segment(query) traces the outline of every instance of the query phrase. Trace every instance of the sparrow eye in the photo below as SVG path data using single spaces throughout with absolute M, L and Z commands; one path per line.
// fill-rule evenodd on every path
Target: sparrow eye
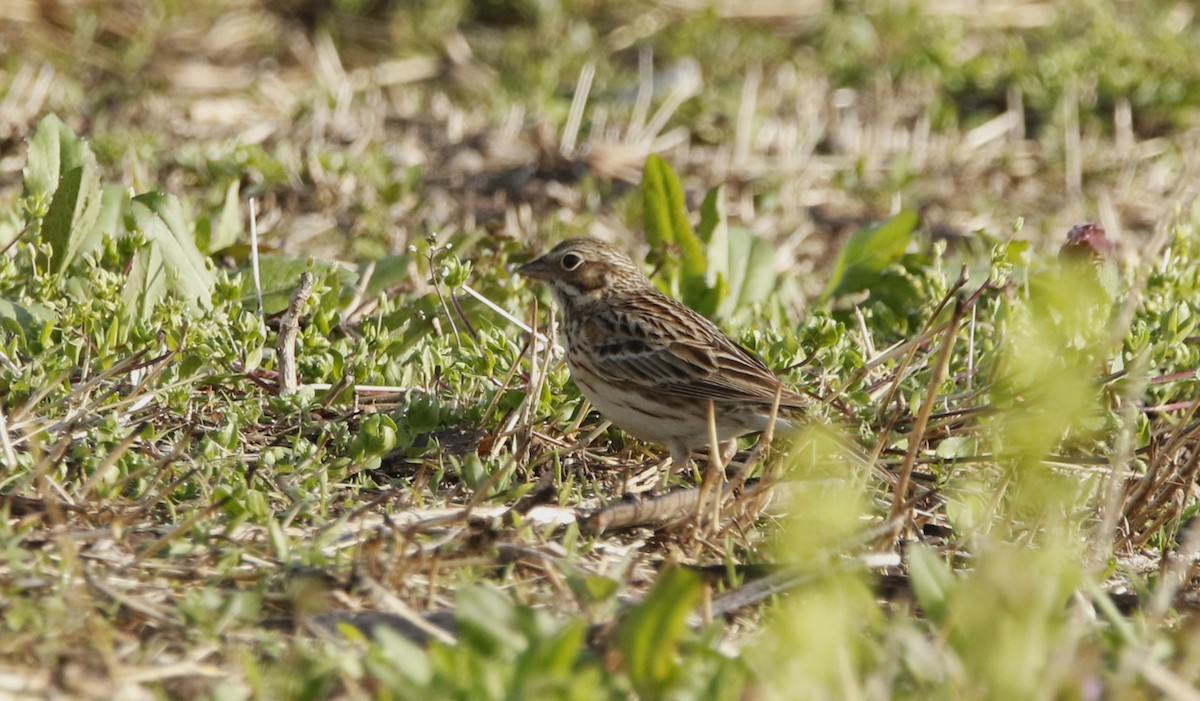
M 572 271 L 578 268 L 583 262 L 583 258 L 576 254 L 572 253 L 568 253 L 561 258 L 560 263 L 563 269 L 568 271 Z

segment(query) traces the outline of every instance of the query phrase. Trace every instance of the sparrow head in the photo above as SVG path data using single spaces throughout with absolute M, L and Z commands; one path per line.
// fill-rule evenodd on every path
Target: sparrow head
M 604 298 L 610 291 L 636 289 L 652 285 L 649 280 L 627 256 L 605 243 L 589 238 L 575 238 L 564 241 L 542 256 L 518 268 L 516 272 L 526 277 L 545 281 L 549 283 L 560 303 L 567 304 Z

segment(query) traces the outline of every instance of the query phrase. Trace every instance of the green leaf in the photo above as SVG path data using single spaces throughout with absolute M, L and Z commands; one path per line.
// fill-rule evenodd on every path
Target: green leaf
M 144 320 L 149 317 L 155 305 L 167 294 L 167 275 L 159 247 L 150 242 L 134 253 L 122 293 L 122 300 L 127 314 L 134 320 Z
M 700 237 L 693 229 L 689 221 L 682 188 L 678 177 L 665 160 L 655 154 L 647 158 L 642 184 L 644 221 L 648 240 L 654 253 L 662 257 L 667 264 L 663 269 L 666 279 L 666 291 L 677 294 L 683 302 L 702 314 L 711 315 L 725 296 L 727 288 L 720 274 L 710 268 L 705 244 L 720 236 L 724 222 L 723 213 L 716 209 L 719 194 L 710 193 L 707 203 L 711 200 L 708 218 L 700 220 L 704 228 Z M 670 257 L 673 250 L 678 252 L 678 263 L 674 262 Z
M 778 275 L 775 269 L 775 254 L 772 246 L 745 228 L 728 226 L 724 200 L 724 188 L 718 187 L 710 190 L 701 207 L 701 217 L 698 235 L 707 245 L 709 275 L 716 279 L 714 312 L 720 316 L 730 316 L 738 309 L 763 301 L 778 285 Z
M 644 225 L 648 242 L 654 251 L 661 251 L 672 245 L 680 246 L 699 245 L 688 218 L 681 183 L 672 168 L 659 156 L 652 154 L 648 158 L 645 166 L 642 183 Z M 686 261 L 689 255 L 684 251 L 683 257 Z
M 460 261 L 457 256 L 451 255 L 446 255 L 438 262 L 440 267 L 438 274 L 445 283 L 453 289 L 457 289 L 466 283 L 470 278 L 472 266 L 470 261 Z
M 397 443 L 397 427 L 395 421 L 390 417 L 384 414 L 373 414 L 364 419 L 357 434 L 351 442 L 349 453 L 353 461 L 360 462 L 369 457 L 380 457 L 394 449 Z
M 274 518 L 267 519 L 268 534 L 276 559 L 282 562 L 287 562 L 289 558 L 290 544 L 288 537 L 279 524 Z
M 470 584 L 459 588 L 455 597 L 460 639 L 474 649 L 491 656 L 517 652 L 527 646 L 527 638 L 520 632 L 514 603 L 505 594 L 488 584 Z
M 265 309 L 268 314 L 276 313 L 285 309 L 298 283 L 300 274 L 306 271 L 313 272 L 319 280 L 324 276 L 335 276 L 340 282 L 343 290 L 352 290 L 358 279 L 357 273 L 335 262 L 315 259 L 301 259 L 275 254 L 260 254 L 259 259 L 260 278 L 261 282 Z M 240 270 L 241 298 L 244 304 L 251 305 L 255 304 L 254 278 L 252 270 L 247 260 L 246 266 Z
M 261 519 L 267 517 L 271 512 L 270 504 L 264 492 L 257 490 L 247 490 L 242 498 L 247 512 Z
M 606 601 L 616 596 L 621 591 L 621 583 L 610 577 L 599 575 L 590 574 L 567 579 L 576 596 L 587 601 Z
M 569 621 L 556 631 L 534 639 L 528 649 L 516 661 L 515 687 L 519 689 L 523 687 L 536 689 L 539 680 L 551 680 L 565 678 L 576 664 L 584 647 L 587 634 L 587 626 L 584 620 L 577 618 Z
M 943 622 L 949 608 L 949 601 L 955 582 L 955 575 L 947 564 L 925 544 L 915 543 L 908 546 L 909 569 L 914 593 L 926 616 L 937 624 Z
M 47 213 L 43 220 L 40 234 L 42 239 L 50 244 L 51 249 L 48 260 L 41 261 L 50 272 L 62 272 L 72 259 L 72 232 L 75 230 L 73 224 L 77 207 L 80 203 L 80 194 L 83 176 L 83 167 L 76 167 L 65 172 L 60 179 Z
M 961 458 L 973 455 L 978 452 L 977 445 L 977 438 L 973 436 L 950 436 L 940 442 L 935 450 L 935 454 L 938 458 L 945 459 L 952 459 Z
M 727 285 L 727 292 L 718 308 L 720 316 L 731 316 L 736 310 L 763 301 L 778 287 L 779 277 L 775 267 L 775 255 L 773 247 L 747 229 L 735 227 L 728 230 L 724 247 L 714 245 L 710 250 L 711 265 Z
M 386 256 L 373 261 L 373 273 L 364 291 L 364 296 L 373 297 L 396 285 L 409 281 L 411 276 L 410 266 L 413 259 L 408 255 L 398 255 L 396 256 Z M 355 278 L 360 278 L 366 269 L 366 263 L 359 266 L 355 274 Z
M 225 249 L 237 243 L 243 232 L 240 204 L 239 181 L 235 179 L 228 186 L 222 210 L 218 220 L 206 240 L 198 240 L 199 247 L 208 255 Z
M 764 301 L 778 288 L 779 276 L 776 270 L 775 250 L 771 244 L 746 229 L 736 227 L 730 231 L 729 244 L 729 270 L 730 298 L 736 302 L 730 307 L 743 306 Z
M 1030 249 L 1030 245 L 1028 241 L 1014 240 L 1002 243 L 997 246 L 996 259 L 1014 265 L 1020 265 L 1024 260 Z
M 671 246 L 678 248 L 684 276 L 703 276 L 707 270 L 707 263 L 702 241 L 696 235 L 689 221 L 682 186 L 676 173 L 664 159 L 652 154 L 647 159 L 642 182 L 644 221 L 648 240 L 653 250 L 660 252 Z
M 49 196 L 57 190 L 62 174 L 71 169 L 84 166 L 88 161 L 94 166 L 95 160 L 90 148 L 65 125 L 54 113 L 42 118 L 29 142 L 27 159 L 23 172 L 23 197 Z
M 14 207 L 0 207 L 0 249 L 7 248 L 26 228 L 25 214 L 18 208 Z
M 660 698 L 671 686 L 679 672 L 678 648 L 686 628 L 686 618 L 698 602 L 703 585 L 695 573 L 681 569 L 673 569 L 664 574 L 644 601 L 631 609 L 621 624 L 618 635 L 618 644 L 623 654 L 631 682 L 641 698 Z
M 821 303 L 833 298 L 865 289 L 877 280 L 882 272 L 901 259 L 919 222 L 918 213 L 905 209 L 883 223 L 856 231 L 850 238 L 840 252 L 829 282 L 820 298 Z
M 101 190 L 95 156 L 86 142 L 78 137 L 53 113 L 41 120 L 30 142 L 24 174 L 24 196 L 40 199 L 50 198 L 50 204 L 41 225 L 40 237 L 51 246 L 49 258 L 40 262 L 51 272 L 63 272 L 75 258 L 93 248 L 100 241 L 95 225 L 100 206 Z
M 680 284 L 680 294 L 684 302 L 702 314 L 710 317 L 717 312 L 718 307 L 728 294 L 726 271 L 722 265 L 712 259 L 711 254 L 714 250 L 719 252 L 726 247 L 728 229 L 724 208 L 723 188 L 718 187 L 710 190 L 701 208 L 700 230 L 694 235 L 689 235 L 695 246 L 680 247 L 683 258 L 683 269 Z
M 725 242 L 728 230 L 724 191 L 723 186 L 718 186 L 709 190 L 701 206 L 700 221 L 697 233 L 702 242 L 710 246 L 721 247 Z
M 128 213 L 129 199 L 125 187 L 118 185 L 108 185 L 103 188 L 98 216 L 93 227 L 93 235 L 98 241 L 105 235 L 111 238 L 117 238 L 125 233 L 124 221 Z
M 35 324 L 39 326 L 53 320 L 55 316 L 51 310 L 41 305 L 34 303 L 18 303 L 0 297 L 0 321 L 6 322 L 5 327 L 12 328 L 9 323 L 15 323 L 18 329 L 28 332 Z
M 395 671 L 402 675 L 409 686 L 422 687 L 430 683 L 433 673 L 429 657 L 426 651 L 386 625 L 377 625 L 372 629 L 371 634 L 380 652 L 379 657 L 393 667 Z
M 147 238 L 147 245 L 155 249 L 162 259 L 158 261 L 152 256 L 145 261 L 147 283 L 156 284 L 159 278 L 163 278 L 168 289 L 182 296 L 195 309 L 206 309 L 210 307 L 213 278 L 202 255 L 196 245 L 191 228 L 186 221 L 180 202 L 176 197 L 159 193 L 147 193 L 134 198 L 131 204 L 131 213 L 137 226 Z

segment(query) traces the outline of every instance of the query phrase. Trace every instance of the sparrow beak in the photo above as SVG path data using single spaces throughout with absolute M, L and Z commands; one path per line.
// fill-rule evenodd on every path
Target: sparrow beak
M 544 280 L 550 279 L 554 270 L 553 265 L 542 256 L 517 268 L 515 272 L 520 275 L 533 279 Z

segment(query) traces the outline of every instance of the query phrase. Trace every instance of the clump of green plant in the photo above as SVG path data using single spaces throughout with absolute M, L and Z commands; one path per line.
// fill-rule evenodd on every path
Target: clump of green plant
M 928 367 L 893 379 L 902 388 L 879 413 L 903 438 L 904 459 L 891 464 L 899 477 L 884 495 L 864 471 L 864 457 L 844 451 L 846 443 L 808 434 L 787 452 L 796 479 L 777 554 L 809 574 L 790 599 L 780 605 L 756 663 L 763 688 L 776 698 L 846 697 L 882 687 L 897 697 L 1035 698 L 1077 695 L 1097 686 L 1124 694 L 1149 684 L 1162 690 L 1196 683 L 1195 672 L 1179 648 L 1151 661 L 1150 647 L 1175 638 L 1166 609 L 1134 614 L 1141 635 L 1116 608 L 1129 543 L 1149 541 L 1148 529 L 1172 534 L 1198 504 L 1152 476 L 1160 470 L 1192 482 L 1196 470 L 1179 472 L 1195 435 L 1195 367 L 1200 349 L 1187 336 L 1196 301 L 1192 288 L 1200 260 L 1195 254 L 1196 229 L 1190 221 L 1173 229 L 1161 254 L 1123 277 L 1104 255 L 1043 257 L 1027 251 L 1014 258 L 1003 244 L 995 249 L 990 277 L 978 294 L 962 294 L 952 318 L 944 318 L 930 345 L 952 349 L 945 357 L 933 351 L 909 359 Z M 867 587 L 873 577 L 845 558 L 847 542 L 865 549 L 891 548 L 905 532 L 902 567 L 912 592 L 885 622 L 878 616 Z M 1143 602 L 1167 600 L 1178 593 L 1179 579 L 1150 577 Z M 931 392 L 936 399 L 937 414 L 925 424 L 920 415 Z M 976 304 L 975 322 L 966 325 L 961 308 Z M 1169 442 L 1184 452 L 1168 458 L 1159 452 Z M 871 536 L 863 533 L 862 523 L 881 523 Z

